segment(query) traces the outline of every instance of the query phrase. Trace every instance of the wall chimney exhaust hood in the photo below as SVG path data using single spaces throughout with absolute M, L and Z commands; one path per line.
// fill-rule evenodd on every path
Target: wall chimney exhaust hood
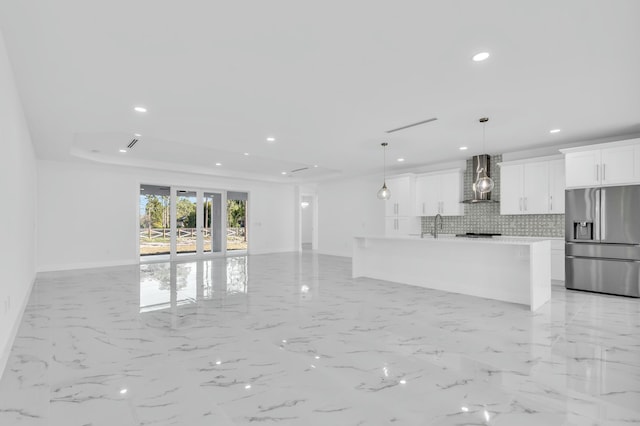
M 490 156 L 486 154 L 480 154 L 472 157 L 472 181 L 476 181 L 477 172 L 483 168 L 486 172 L 487 176 L 491 177 L 490 160 Z M 497 203 L 499 202 L 491 199 L 491 192 L 483 193 L 476 189 L 474 183 L 473 190 L 473 198 L 462 201 L 462 203 L 468 204 L 485 203 Z M 465 182 L 465 185 L 469 184 Z

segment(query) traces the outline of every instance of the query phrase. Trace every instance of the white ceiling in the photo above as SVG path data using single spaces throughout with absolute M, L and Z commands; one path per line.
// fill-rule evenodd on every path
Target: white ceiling
M 293 176 L 295 181 L 382 172 L 381 141 L 389 141 L 388 157 L 394 169 L 458 160 L 483 151 L 480 116 L 491 117 L 486 129 L 486 153 L 501 153 L 640 132 L 640 0 L 491 1 L 253 1 L 243 2 L 140 0 L 31 2 L 22 0 L 0 1 L 0 24 L 14 69 L 38 156 L 45 159 L 89 159 L 106 162 L 289 182 L 280 172 L 309 167 Z M 434 122 L 389 135 L 384 131 L 437 116 Z M 135 148 L 124 154 L 117 152 L 131 141 L 134 133 L 143 134 Z M 471 56 L 483 50 L 492 53 L 487 62 L 472 62 Z M 132 111 L 137 104 L 148 108 L 146 115 Z M 548 134 L 552 128 L 562 128 L 562 133 Z M 407 158 L 404 164 L 394 163 L 397 157 Z M 265 142 L 268 135 L 277 138 L 274 143 Z M 470 148 L 464 153 L 457 149 L 463 144 Z

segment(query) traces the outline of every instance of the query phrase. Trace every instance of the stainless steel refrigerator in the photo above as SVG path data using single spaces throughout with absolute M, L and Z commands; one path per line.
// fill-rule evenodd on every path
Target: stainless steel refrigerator
M 565 237 L 566 242 L 565 275 L 565 288 L 636 297 L 640 297 L 640 185 L 566 190 Z

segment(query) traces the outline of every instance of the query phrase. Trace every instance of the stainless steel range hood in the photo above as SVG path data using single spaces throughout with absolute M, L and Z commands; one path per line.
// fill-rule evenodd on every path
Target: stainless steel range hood
M 486 154 L 478 155 L 472 157 L 472 182 L 465 182 L 464 185 L 473 185 L 477 177 L 478 170 L 482 168 L 486 169 L 487 176 L 491 177 L 490 156 Z M 476 190 L 474 184 L 473 198 L 462 201 L 462 203 L 470 204 L 481 203 L 497 203 L 499 202 L 491 199 L 491 192 L 486 193 L 482 193 Z

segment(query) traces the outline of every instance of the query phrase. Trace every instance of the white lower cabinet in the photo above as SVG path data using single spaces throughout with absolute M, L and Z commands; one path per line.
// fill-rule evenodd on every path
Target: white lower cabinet
M 565 244 L 564 240 L 551 240 L 551 279 L 565 281 Z
M 385 235 L 390 236 L 407 236 L 411 234 L 419 234 L 421 225 L 420 218 L 416 217 L 385 217 Z

